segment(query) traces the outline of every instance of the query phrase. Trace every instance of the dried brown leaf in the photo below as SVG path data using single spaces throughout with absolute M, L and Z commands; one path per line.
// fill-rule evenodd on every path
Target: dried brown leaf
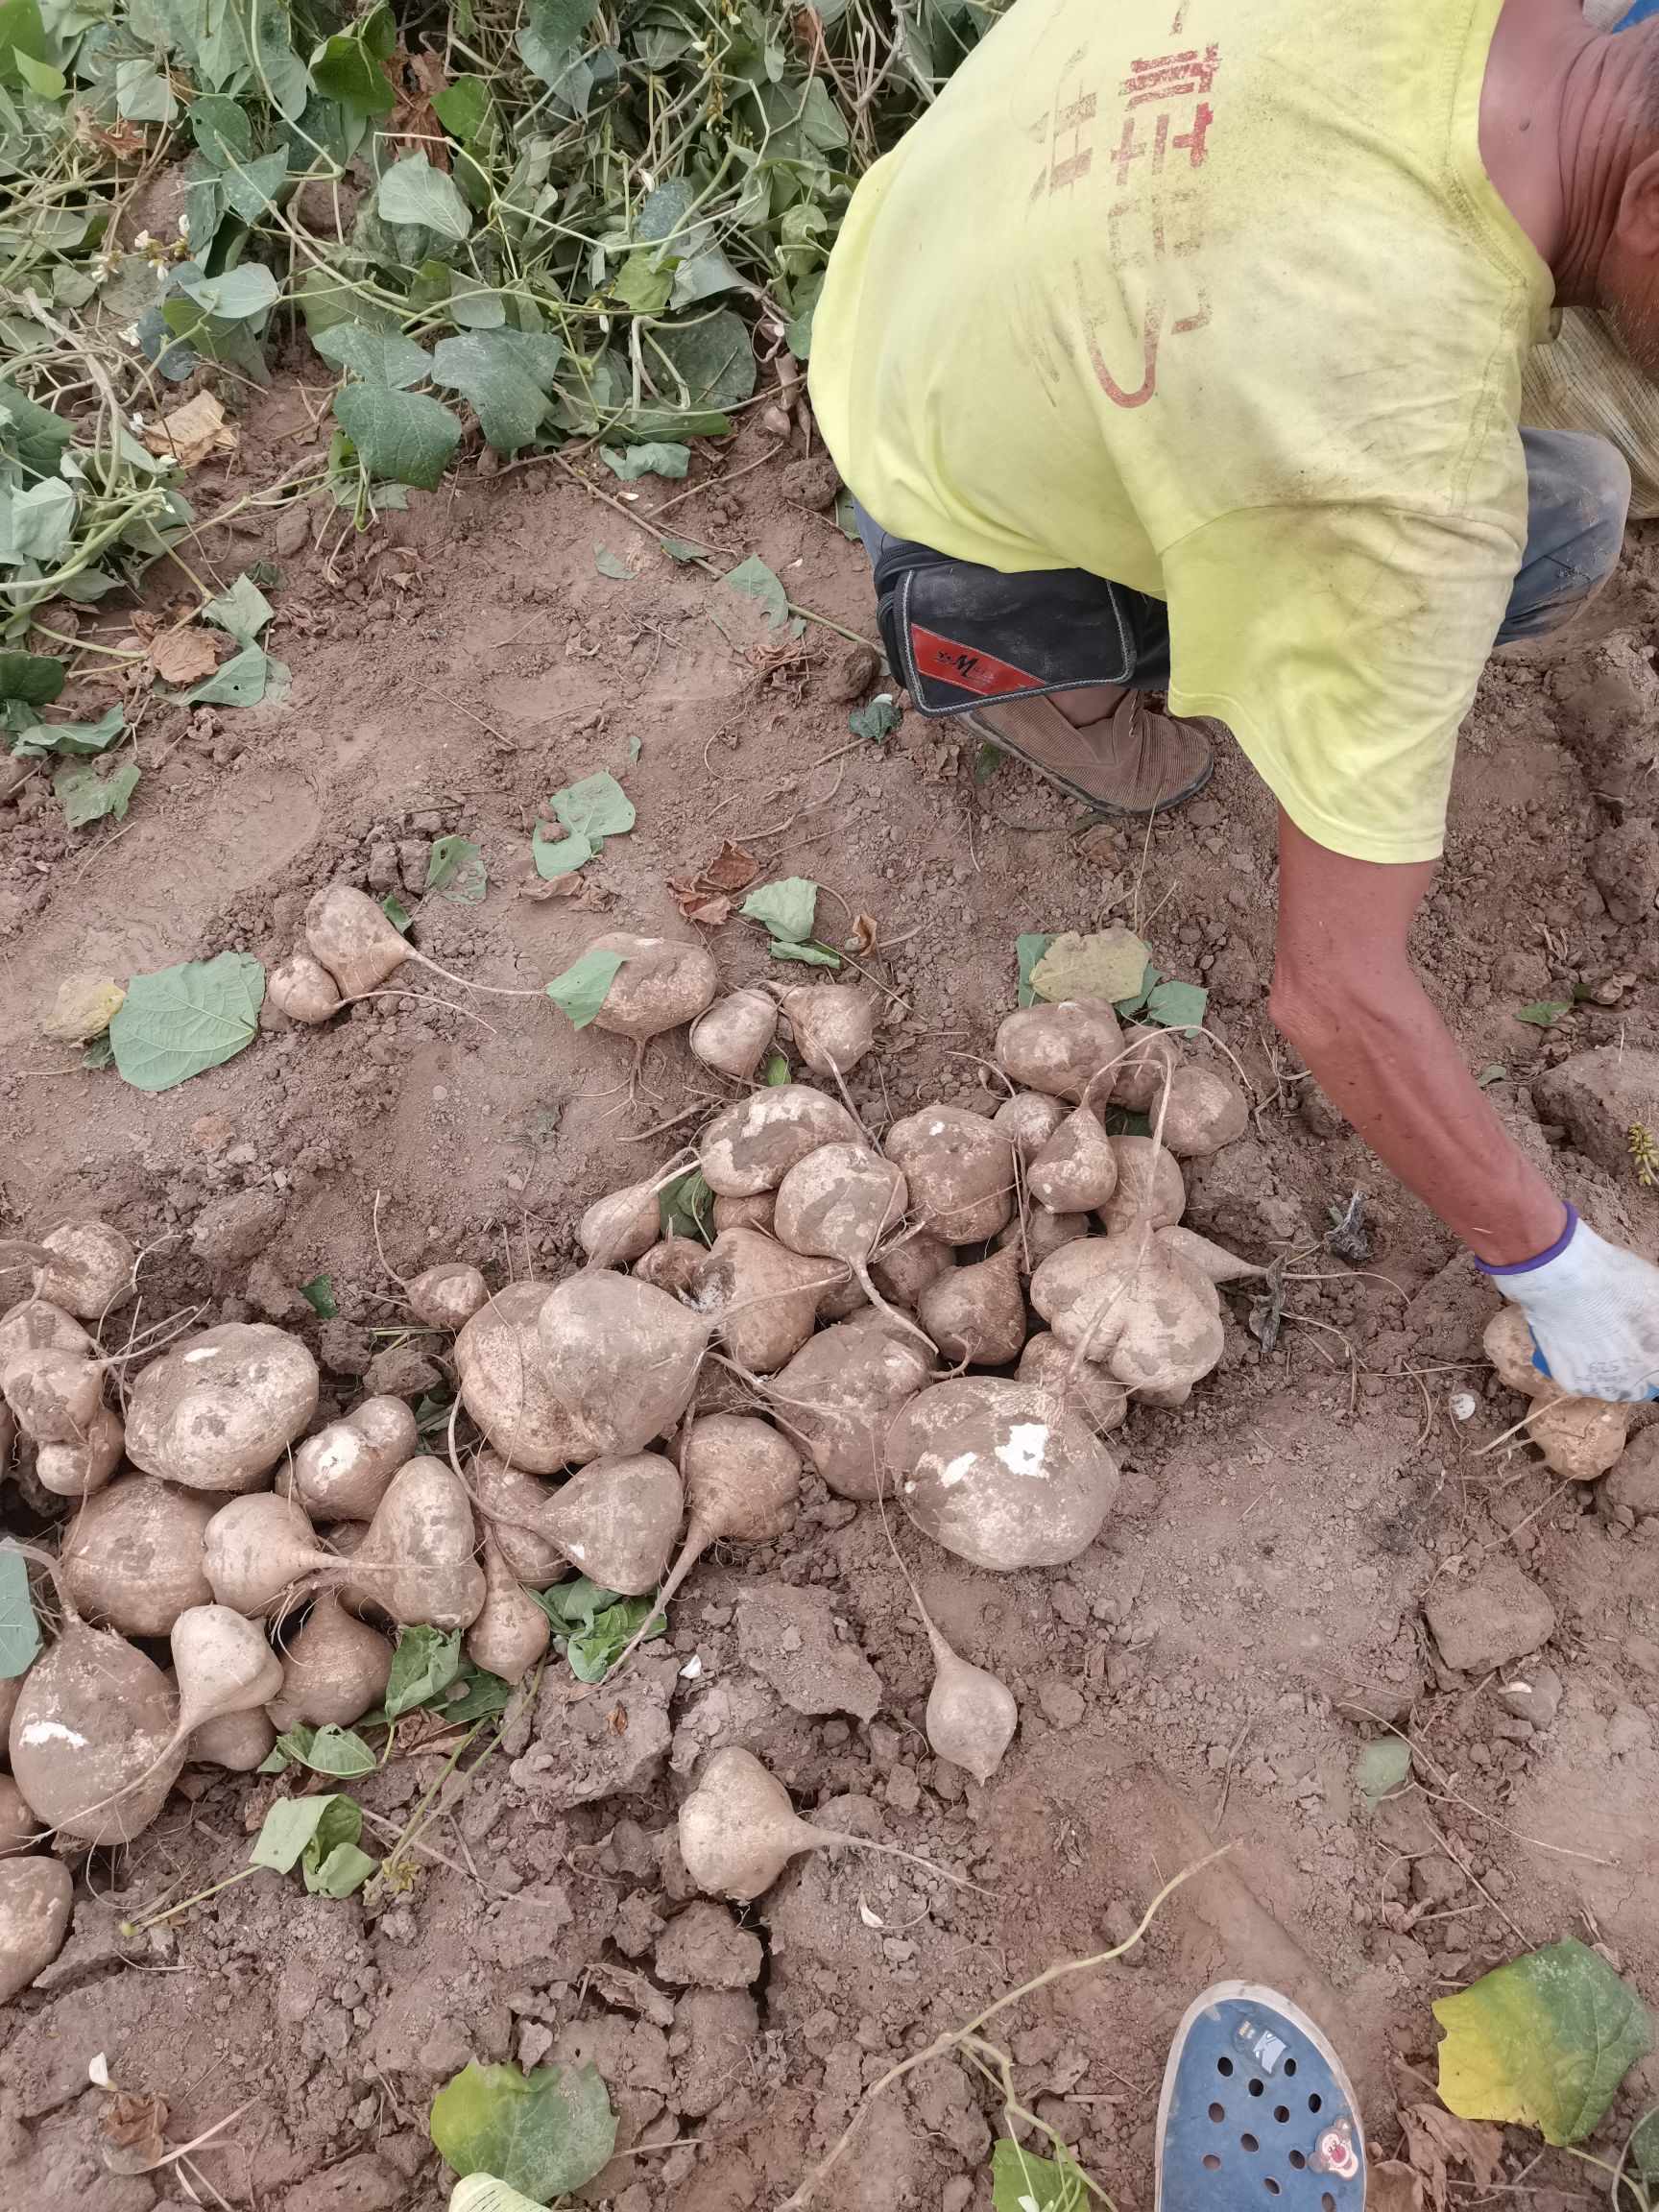
M 758 862 L 741 847 L 727 841 L 714 860 L 700 872 L 697 880 L 703 889 L 729 893 L 746 888 L 758 874 Z
M 191 685 L 212 674 L 219 662 L 212 636 L 204 628 L 191 626 L 159 635 L 152 639 L 149 649 L 149 662 L 156 679 L 173 685 Z
M 1374 2161 L 1368 2169 L 1366 2180 L 1366 2212 L 1424 2212 L 1425 2186 L 1422 2176 L 1407 2163 L 1399 2160 Z
M 113 2173 L 134 2176 L 154 2167 L 167 2154 L 164 2131 L 169 2110 L 166 2101 L 156 2094 L 143 2095 L 117 2089 L 103 2121 L 105 2166 Z
M 854 916 L 851 931 L 842 949 L 857 957 L 867 956 L 876 949 L 879 935 L 879 926 L 873 915 L 861 910 Z
M 1438 2104 L 1422 2102 L 1402 2108 L 1399 2117 L 1405 2133 L 1407 2160 L 1425 2178 L 1436 2212 L 1444 2212 L 1448 2201 L 1448 2164 L 1463 2165 L 1479 2186 L 1490 2187 L 1503 2172 L 1503 2129 L 1490 2123 L 1465 2120 L 1450 2113 Z
M 399 42 L 381 65 L 397 98 L 383 129 L 386 140 L 392 150 L 406 148 L 425 155 L 433 168 L 447 171 L 451 166 L 449 143 L 432 106 L 432 95 L 447 86 L 448 79 L 437 55 L 423 52 L 412 56 Z
M 145 428 L 141 441 L 152 453 L 173 459 L 186 470 L 198 466 L 215 452 L 235 452 L 239 444 L 239 433 L 226 419 L 224 407 L 213 392 L 203 390 L 180 407 L 165 414 Z

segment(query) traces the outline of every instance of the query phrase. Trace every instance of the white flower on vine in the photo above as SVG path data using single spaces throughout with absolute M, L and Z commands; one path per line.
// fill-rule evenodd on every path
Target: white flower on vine
M 179 241 L 187 243 L 190 235 L 190 224 L 188 214 L 181 212 L 179 218 Z
M 123 342 L 132 346 L 136 346 L 140 343 L 137 325 L 134 323 L 121 329 L 119 335 Z
M 130 425 L 134 432 L 141 434 L 145 426 L 145 418 L 142 413 L 134 412 L 129 418 Z
M 124 257 L 119 248 L 109 247 L 99 251 L 90 257 L 89 268 L 95 281 L 102 283 L 109 277 L 120 266 Z

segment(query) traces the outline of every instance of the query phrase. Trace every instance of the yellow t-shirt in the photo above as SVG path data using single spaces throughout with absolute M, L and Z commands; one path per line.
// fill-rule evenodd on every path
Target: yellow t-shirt
M 1481 82 L 1500 0 L 1015 0 L 924 118 L 857 187 L 816 311 L 809 386 L 823 435 L 849 484 L 885 530 L 1005 572 L 1074 566 L 1168 600 L 1175 710 L 1221 716 L 1293 821 L 1323 846 L 1364 860 L 1417 862 L 1439 854 L 1455 739 L 1503 613 L 1526 537 L 1526 477 L 1517 427 L 1522 357 L 1548 327 L 1551 276 L 1484 174 L 1477 136 Z

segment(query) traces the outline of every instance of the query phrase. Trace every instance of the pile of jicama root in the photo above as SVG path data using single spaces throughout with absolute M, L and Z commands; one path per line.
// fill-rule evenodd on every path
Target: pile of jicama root
M 252 1771 L 295 1724 L 349 1726 L 384 1701 L 397 1630 L 421 1624 L 459 1632 L 476 1668 L 522 1684 L 545 1659 L 549 1617 L 529 1594 L 572 1574 L 664 1609 L 709 1545 L 774 1542 L 791 1527 L 807 1470 L 844 1499 L 893 1500 L 923 1537 L 988 1571 L 1060 1566 L 1078 1557 L 1103 1527 L 1118 1480 L 1107 1442 L 1132 1402 L 1179 1406 L 1222 1354 L 1219 1285 L 1261 1272 L 1183 1227 L 1183 1158 L 1213 1152 L 1247 1127 L 1244 1093 L 1166 1030 L 1125 1028 L 1100 998 L 1031 1005 L 1006 1017 L 994 1048 L 1005 1101 L 991 1115 L 939 1103 L 871 1133 L 844 1083 L 876 1038 L 869 997 L 844 982 L 712 998 L 706 971 L 679 988 L 671 955 L 705 951 L 640 941 L 610 1026 L 635 1038 L 691 1021 L 691 1050 L 740 1091 L 704 1128 L 692 1161 L 712 1196 L 708 1238 L 664 1234 L 663 1176 L 602 1197 L 579 1224 L 588 1264 L 561 1281 L 489 1286 L 474 1267 L 445 1263 L 402 1286 L 414 1321 L 452 1334 L 457 1417 L 426 1449 L 403 1399 L 374 1396 L 319 1428 L 319 1367 L 298 1335 L 238 1321 L 178 1337 L 154 1356 L 105 1353 L 96 1333 L 134 1293 L 134 1253 L 108 1224 L 84 1220 L 23 1248 L 35 1292 L 0 1317 L 0 1468 L 74 1504 L 55 1556 L 26 1546 L 52 1640 L 23 1677 L 0 1683 L 11 1773 L 0 1777 L 0 1999 L 26 1985 L 61 1943 L 72 1898 L 64 1850 L 131 1839 L 156 1817 L 186 1763 Z M 837 1839 L 795 1815 L 782 1788 L 746 1751 L 716 1753 L 680 1815 L 691 1878 L 709 1893 L 757 1896 L 797 1851 Z M 931 1748 L 983 1784 L 1012 1741 L 1019 1716 L 1006 1685 L 955 1654 L 923 1611 L 937 1671 L 925 1719 Z M 782 1025 L 815 1084 L 754 1082 Z M 1106 1109 L 1146 1118 L 1150 1134 L 1108 1134 Z

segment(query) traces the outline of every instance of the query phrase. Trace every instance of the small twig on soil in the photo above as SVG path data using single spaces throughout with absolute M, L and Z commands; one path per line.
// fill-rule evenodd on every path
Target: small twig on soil
M 758 458 L 737 469 L 706 478 L 644 513 L 644 518 L 653 519 L 704 492 L 720 489 L 763 467 L 784 449 L 784 445 L 781 444 L 771 447 Z

